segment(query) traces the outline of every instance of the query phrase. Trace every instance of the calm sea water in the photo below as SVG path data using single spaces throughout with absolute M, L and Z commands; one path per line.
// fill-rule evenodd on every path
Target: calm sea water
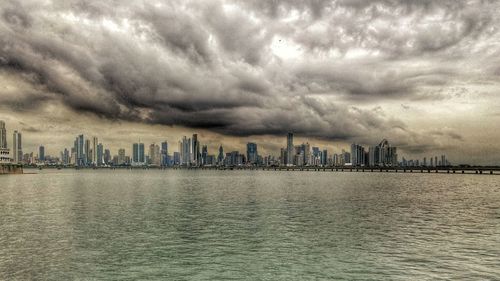
M 466 280 L 500 280 L 500 177 L 484 175 L 409 174 L 310 172 L 239 171 L 161 171 L 157 170 L 117 171 L 44 170 L 28 175 L 0 176 L 0 280 L 247 280 L 435 280 L 439 279 Z

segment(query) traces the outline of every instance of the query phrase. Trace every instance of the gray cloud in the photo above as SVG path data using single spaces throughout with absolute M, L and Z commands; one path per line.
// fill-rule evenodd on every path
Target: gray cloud
M 60 102 L 74 111 L 92 113 L 106 119 L 201 128 L 232 136 L 280 135 L 292 130 L 301 135 L 330 140 L 354 140 L 370 142 L 385 136 L 401 139 L 400 143 L 416 151 L 424 147 L 437 145 L 435 141 L 421 136 L 422 132 L 408 126 L 403 117 L 396 117 L 383 107 L 392 101 L 406 109 L 406 104 L 416 101 L 427 102 L 457 98 L 457 92 L 447 90 L 466 79 L 470 85 L 480 85 L 486 82 L 495 83 L 498 76 L 498 18 L 494 13 L 499 4 L 489 1 L 407 1 L 402 0 L 348 1 L 173 1 L 162 3 L 135 1 L 74 1 L 51 3 L 3 1 L 0 5 L 0 69 L 33 87 L 18 95 L 6 91 L 0 92 L 2 104 L 14 110 L 32 109 L 54 101 Z M 455 132 L 439 133 L 430 134 L 433 138 L 444 137 L 460 141 L 464 138 Z

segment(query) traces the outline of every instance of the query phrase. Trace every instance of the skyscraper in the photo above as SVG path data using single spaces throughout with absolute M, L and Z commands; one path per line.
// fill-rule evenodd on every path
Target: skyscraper
M 220 144 L 219 151 L 217 159 L 217 163 L 220 165 L 222 165 L 224 160 L 224 152 L 222 144 L 221 146 Z
M 123 165 L 126 164 L 126 160 L 125 149 L 121 148 L 123 149 L 119 149 L 118 152 L 117 164 L 119 165 Z
M 134 143 L 133 146 L 132 165 L 140 166 L 145 164 L 144 144 L 145 143 Z
M 0 120 L 0 149 L 7 149 L 7 135 L 6 131 L 5 122 Z
M 22 154 L 23 156 L 22 149 L 22 137 L 21 133 L 16 130 L 13 134 L 13 163 L 17 164 L 22 162 Z
M 97 149 L 98 143 L 98 139 L 97 137 L 93 137 L 92 139 L 91 164 L 95 166 L 101 164 L 99 163 L 98 162 L 98 153 Z
M 364 147 L 360 145 L 356 144 L 352 144 L 351 147 L 351 161 L 353 166 L 364 166 L 365 164 L 365 154 Z
M 181 157 L 180 161 L 181 161 L 180 165 L 190 165 L 191 163 L 191 140 L 184 136 L 181 142 L 179 142 L 180 157 Z
M 168 154 L 168 143 L 165 139 L 165 141 L 161 143 L 161 165 L 164 166 L 168 166 L 170 161 L 170 158 Z
M 197 134 L 193 134 L 192 139 L 191 149 L 192 148 L 191 154 L 191 158 L 193 165 L 200 165 L 200 146 L 199 142 L 197 138 Z
M 293 133 L 288 133 L 287 138 L 287 160 L 286 165 L 290 166 L 293 165 L 294 159 L 294 152 L 293 137 Z
M 111 161 L 112 160 L 111 157 L 111 153 L 109 149 L 105 149 L 104 154 L 104 164 L 108 165 Z
M 96 148 L 97 153 L 96 158 L 96 165 L 98 166 L 102 166 L 104 163 L 104 149 L 102 143 L 99 143 Z
M 75 155 L 76 157 L 74 161 L 76 166 L 83 166 L 85 163 L 84 144 L 84 137 L 83 135 L 79 135 L 76 139 L 74 145 Z
M 208 148 L 207 145 L 203 145 L 202 147 L 201 158 L 201 165 L 206 165 L 207 163 L 208 152 Z
M 39 153 L 38 158 L 40 162 L 44 162 L 45 160 L 45 149 L 43 145 L 42 145 L 40 146 L 39 147 Z
M 91 140 L 87 139 L 85 141 L 84 155 L 85 153 L 85 164 L 83 165 L 90 165 L 92 161 L 91 150 L 92 150 L 90 141 Z
M 248 163 L 253 164 L 257 164 L 258 154 L 257 148 L 257 144 L 255 143 L 247 143 L 247 159 Z

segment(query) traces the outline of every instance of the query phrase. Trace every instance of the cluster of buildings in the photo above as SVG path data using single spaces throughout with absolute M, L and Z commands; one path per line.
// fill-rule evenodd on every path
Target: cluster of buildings
M 292 166 L 315 166 L 392 167 L 400 166 L 407 167 L 425 167 L 448 166 L 451 164 L 443 154 L 440 158 L 436 156 L 419 160 L 407 160 L 403 157 L 401 162 L 398 161 L 397 148 L 384 139 L 378 145 L 366 147 L 358 144 L 352 144 L 349 151 L 342 150 L 341 153 L 330 155 L 327 150 L 312 146 L 308 143 L 294 145 L 294 133 L 288 133 L 286 140 L 286 147 L 282 148 L 278 157 L 270 155 L 263 156 L 258 153 L 258 144 L 251 142 L 247 143 L 246 152 L 233 151 L 225 152 L 221 144 L 213 155 L 209 153 L 208 146 L 201 143 L 197 134 L 193 134 L 191 138 L 184 136 L 178 143 L 177 151 L 169 151 L 170 145 L 166 140 L 158 144 L 154 143 L 147 146 L 141 142 L 133 143 L 129 152 L 124 148 L 119 148 L 114 156 L 96 137 L 87 138 L 83 135 L 77 135 L 71 148 L 65 148 L 57 158 L 46 154 L 44 145 L 39 145 L 38 154 L 30 153 L 23 154 L 21 132 L 14 131 L 12 141 L 12 150 L 7 147 L 7 135 L 4 121 L 0 121 L 0 163 L 9 163 L 29 165 L 59 165 L 81 167 L 128 166 L 136 167 L 145 166 L 167 167 L 176 166 L 194 167 L 209 166 Z

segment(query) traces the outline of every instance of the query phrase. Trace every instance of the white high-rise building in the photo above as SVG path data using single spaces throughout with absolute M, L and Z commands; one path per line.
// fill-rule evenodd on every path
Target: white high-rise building
M 92 141 L 92 145 L 91 156 L 92 165 L 96 166 L 99 164 L 97 160 L 98 160 L 98 139 L 97 137 L 93 137 Z
M 16 130 L 13 134 L 13 163 L 17 164 L 22 162 L 22 155 L 23 157 L 22 148 L 22 137 L 21 133 Z

